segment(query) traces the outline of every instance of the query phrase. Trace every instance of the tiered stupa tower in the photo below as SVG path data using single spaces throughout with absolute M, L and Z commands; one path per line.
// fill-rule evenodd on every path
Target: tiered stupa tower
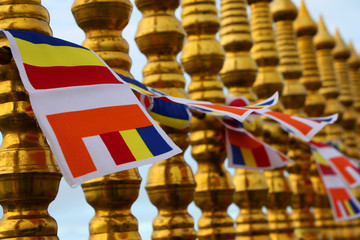
M 31 239 L 58 240 L 56 221 L 48 214 L 48 206 L 56 197 L 61 176 L 57 165 L 44 136 L 38 126 L 31 108 L 28 95 L 20 79 L 18 71 L 14 61 L 9 62 L 11 63 L 0 66 L 1 75 L 0 80 L 1 84 L 0 99 L 1 108 L 0 119 L 0 128 L 3 138 L 0 150 L 0 203 L 3 208 L 4 214 L 0 222 L 0 239 Z M 18 1 L 0 1 L 0 27 L 27 30 L 52 35 L 49 23 L 49 14 L 39 1 L 32 1 L 20 0 Z M 9 45 L 6 38 L 1 38 L 1 46 Z
M 344 138 L 348 156 L 356 159 L 360 159 L 360 151 L 357 140 L 355 129 L 357 119 L 355 109 L 354 111 L 353 104 L 354 100 L 353 95 L 351 88 L 349 76 L 349 67 L 348 60 L 350 56 L 350 50 L 345 44 L 337 29 L 335 36 L 336 45 L 332 52 L 334 59 L 334 66 L 337 79 L 340 86 L 341 91 L 338 98 L 341 103 L 345 109 L 343 117 L 341 124 L 344 130 L 345 134 Z
M 317 62 L 315 48 L 313 41 L 313 38 L 317 32 L 317 26 L 308 12 L 303 0 L 299 9 L 298 17 L 293 24 L 297 34 L 297 38 L 298 48 L 303 68 L 301 81 L 307 89 L 307 94 L 304 109 L 309 117 L 322 117 L 325 107 L 325 98 L 318 92 L 321 87 L 321 82 Z M 321 234 L 323 240 L 335 239 L 337 235 L 335 222 L 334 222 L 326 191 L 319 175 L 313 159 L 311 158 L 312 163 L 309 170 L 311 180 L 315 194 L 313 207 L 314 209 L 315 223 Z M 322 142 L 326 141 L 326 135 L 325 131 L 322 131 L 316 135 L 314 140 Z
M 135 3 L 138 8 L 143 14 L 143 18 L 139 23 L 136 35 L 136 42 L 141 52 L 146 55 L 148 62 L 143 70 L 143 83 L 151 87 L 156 88 L 172 96 L 187 98 L 187 95 L 184 90 L 185 85 L 185 81 L 182 68 L 176 60 L 176 56 L 182 49 L 185 36 L 185 33 L 181 24 L 173 14 L 179 5 L 179 0 L 136 0 Z M 153 230 L 152 239 L 196 239 L 196 234 L 194 227 L 194 221 L 187 211 L 188 204 L 192 202 L 194 197 L 195 181 L 191 169 L 186 163 L 182 154 L 180 154 L 163 161 L 155 163 L 149 170 L 146 188 L 151 202 L 158 208 L 158 214 L 153 223 Z M 167 133 L 178 146 L 185 152 L 189 144 L 188 134 L 188 130 L 178 130 L 168 127 L 162 126 Z
M 339 86 L 336 78 L 332 54 L 332 50 L 335 46 L 335 41 L 333 37 L 329 34 L 322 17 L 320 17 L 318 24 L 318 31 L 314 38 L 314 42 L 316 47 L 316 52 L 320 76 L 322 84 L 322 88 L 320 90 L 321 94 L 326 98 L 326 106 L 324 111 L 324 115 L 331 115 L 336 113 L 340 114 L 337 122 L 326 126 L 327 141 L 331 141 L 342 140 L 343 136 L 343 130 L 339 123 L 341 122 L 343 115 L 344 111 L 343 107 L 338 100 L 338 96 L 340 95 Z
M 338 99 L 344 107 L 345 109 L 341 124 L 344 130 L 345 136 L 344 138 L 347 149 L 347 156 L 357 159 L 360 157 L 360 151 L 357 140 L 355 129 L 357 118 L 356 113 L 353 107 L 353 95 L 351 89 L 349 74 L 349 66 L 348 61 L 351 53 L 349 48 L 345 44 L 338 30 L 336 30 L 335 35 L 335 39 L 336 45 L 332 52 L 334 59 L 334 65 L 336 76 L 340 86 L 341 91 Z M 347 239 L 356 239 L 359 235 L 358 221 L 355 220 L 351 221 L 341 222 L 343 235 Z
M 228 206 L 232 203 L 234 190 L 232 183 L 230 174 L 224 169 L 224 161 L 226 157 L 224 138 L 224 130 L 222 125 L 214 116 L 206 115 L 203 119 L 193 118 L 190 137 L 192 147 L 191 154 L 198 164 L 198 169 L 195 175 L 195 179 L 197 184 L 195 191 L 195 203 L 202 211 L 202 215 L 198 223 L 199 228 L 198 235 L 198 239 L 234 239 L 235 235 L 234 226 L 234 222 L 227 212 Z M 224 104 L 223 85 L 219 79 L 218 75 L 224 63 L 224 51 L 222 47 L 215 37 L 220 27 L 220 22 L 217 16 L 217 10 L 215 4 L 215 0 L 205 0 L 201 1 L 193 0 L 184 0 L 182 3 L 182 24 L 187 34 L 187 41 L 184 47 L 181 57 L 182 64 L 185 70 L 191 77 L 191 82 L 188 89 L 190 98 L 196 100 L 203 100 L 210 101 L 217 104 Z
M 258 73 L 253 87 L 255 92 L 261 101 L 273 95 L 277 90 L 281 96 L 283 88 L 284 81 L 281 74 L 277 69 L 279 58 L 276 46 L 270 11 L 270 6 L 271 0 L 247 0 L 251 10 L 251 33 L 254 43 L 254 45 L 251 50 L 252 55 L 258 66 Z M 287 207 L 291 202 L 291 191 L 289 183 L 284 174 L 284 169 L 278 169 L 265 172 L 269 189 L 269 200 L 267 204 L 268 216 L 270 228 L 270 236 L 272 240 L 277 240 L 294 239 L 292 223 L 289 215 L 287 211 Z M 285 153 L 287 150 L 287 133 L 283 131 L 277 123 L 265 118 L 263 139 L 273 147 Z M 283 107 L 281 101 L 272 110 L 279 111 L 283 111 Z
M 353 105 L 357 115 L 357 122 L 355 127 L 355 131 L 357 135 L 358 148 L 360 148 L 360 58 L 355 49 L 351 41 L 348 45 L 351 54 L 349 60 L 348 58 L 349 70 L 349 75 L 351 87 L 353 91 L 354 100 L 354 104 Z
M 252 41 L 246 8 L 246 4 L 245 0 L 223 0 L 221 3 L 221 25 L 220 36 L 221 42 L 226 52 L 226 59 L 223 67 L 220 73 L 222 81 L 228 88 L 229 92 L 229 96 L 239 96 L 246 97 L 253 104 L 257 101 L 257 97 L 252 89 L 252 84 L 255 82 L 257 69 L 255 61 L 251 57 L 250 50 L 252 46 Z M 270 240 L 269 233 L 269 228 L 267 215 L 261 210 L 266 203 L 268 193 L 268 189 L 265 176 L 261 171 L 236 169 L 233 181 L 235 188 L 235 196 L 234 201 L 241 210 L 236 220 L 236 239 Z M 258 136 L 262 134 L 262 123 L 260 118 L 256 118 L 257 128 L 254 133 Z
M 306 90 L 300 80 L 302 73 L 302 68 L 296 42 L 296 35 L 294 30 L 293 23 L 297 16 L 297 10 L 294 4 L 289 0 L 274 0 L 271 10 L 274 21 L 276 24 L 276 41 L 280 56 L 279 70 L 282 74 L 285 80 L 284 88 L 281 99 L 285 108 L 284 112 L 293 116 L 308 117 L 303 110 L 306 98 Z M 289 139 L 289 149 L 287 154 L 296 164 L 289 164 L 287 168 L 292 189 L 292 212 L 291 216 L 293 221 L 295 237 L 297 239 L 320 239 L 320 235 L 315 226 L 314 221 L 314 217 L 311 211 L 314 197 L 314 193 L 310 179 L 309 171 L 311 164 L 311 150 L 309 146 L 301 140 L 290 134 Z
M 138 224 L 137 219 L 131 214 L 131 206 L 138 196 L 141 179 L 137 169 L 132 169 L 108 175 L 85 182 L 82 186 L 87 201 L 95 210 L 95 215 L 91 221 L 89 227 L 90 235 L 89 239 L 93 240 L 100 239 L 141 239 L 138 230 Z M 73 14 L 76 21 L 80 28 L 85 32 L 86 36 L 83 46 L 93 50 L 115 71 L 126 76 L 130 76 L 131 60 L 128 54 L 129 47 L 127 42 L 122 36 L 122 31 L 127 24 L 130 18 L 133 6 L 129 0 L 95 0 L 91 1 L 83 0 L 75 0 L 72 9 Z

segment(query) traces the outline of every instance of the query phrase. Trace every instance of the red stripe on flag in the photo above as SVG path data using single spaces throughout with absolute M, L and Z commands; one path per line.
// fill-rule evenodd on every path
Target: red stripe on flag
M 246 133 L 234 131 L 229 129 L 227 129 L 228 135 L 229 140 L 231 144 L 236 145 L 236 146 L 250 149 L 257 148 L 262 146 L 262 143 L 257 141 L 246 134 Z
M 271 166 L 269 158 L 264 146 L 259 148 L 253 149 L 252 150 L 252 151 L 255 161 L 257 165 L 257 167 L 267 167 Z
M 319 142 L 310 141 L 309 143 L 314 146 L 318 148 L 327 147 L 329 147 L 329 145 Z
M 319 167 L 323 175 L 335 175 L 337 174 L 333 171 L 331 167 L 323 165 L 324 164 L 319 164 Z
M 38 67 L 32 65 L 24 64 L 25 69 L 29 80 L 32 86 L 36 89 L 46 89 L 68 87 L 91 85 L 100 84 L 122 84 L 112 73 L 107 67 L 99 66 L 66 66 L 44 67 Z
M 306 124 L 305 124 L 298 120 L 292 118 L 292 116 L 278 112 L 272 111 L 270 111 L 266 113 L 277 118 L 285 122 L 290 125 L 294 126 L 295 127 L 301 132 L 305 135 L 311 131 L 312 129 L 313 128 Z
M 100 136 L 106 146 L 112 157 L 117 166 L 118 165 L 130 162 L 136 161 L 136 160 L 123 138 L 119 132 L 109 132 L 111 133 L 100 134 Z

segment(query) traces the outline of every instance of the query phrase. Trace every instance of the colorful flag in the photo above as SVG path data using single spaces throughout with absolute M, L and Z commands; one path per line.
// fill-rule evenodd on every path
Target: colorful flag
M 355 187 L 360 186 L 360 170 L 358 165 L 354 161 L 343 154 L 335 147 L 331 145 L 320 143 L 312 142 L 311 140 L 310 145 L 314 148 L 316 148 L 318 154 L 322 156 L 323 161 L 326 161 L 330 165 L 343 180 L 351 188 Z
M 226 127 L 226 143 L 228 154 L 228 159 L 229 167 L 241 168 L 248 169 L 272 169 L 282 167 L 289 163 L 293 162 L 286 156 L 284 154 L 258 139 L 254 136 L 244 130 L 235 130 L 235 129 Z
M 18 30 L 3 30 L 7 37 L 22 80 L 29 95 L 36 118 L 47 139 L 65 179 L 71 186 L 75 186 L 87 180 L 120 171 L 166 159 L 181 152 L 180 150 L 146 112 L 131 90 L 128 84 L 124 83 L 93 51 L 59 39 L 36 33 Z
M 310 142 L 310 144 L 318 169 L 320 175 L 322 179 L 324 185 L 329 197 L 330 203 L 332 207 L 334 219 L 337 220 L 348 220 L 360 217 L 360 204 L 350 191 L 348 186 L 345 184 L 344 179 L 337 171 L 333 166 L 334 161 L 331 160 L 338 159 L 335 162 L 344 160 L 337 157 L 333 147 L 320 143 Z M 349 180 L 353 177 L 350 173 L 351 171 L 346 173 L 345 179 L 350 176 Z M 343 171 L 347 168 L 342 166 Z
M 256 111 L 257 113 L 270 118 L 280 123 L 283 128 L 287 131 L 292 133 L 306 141 L 310 141 L 325 125 L 335 122 L 339 114 L 335 114 L 327 117 L 314 119 L 308 118 L 304 118 L 290 115 L 283 113 L 270 110 L 266 109 L 260 109 Z

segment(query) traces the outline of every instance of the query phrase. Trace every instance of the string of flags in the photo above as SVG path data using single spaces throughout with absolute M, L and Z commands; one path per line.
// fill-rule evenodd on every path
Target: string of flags
M 0 31 L 8 38 L 12 54 L 24 85 L 29 95 L 30 101 L 37 120 L 46 138 L 66 181 L 73 187 L 85 181 L 108 174 L 164 160 L 180 153 L 181 149 L 170 139 L 157 123 L 180 129 L 189 127 L 192 115 L 190 110 L 215 115 L 224 124 L 226 131 L 226 142 L 229 166 L 250 169 L 272 169 L 282 167 L 293 161 L 286 156 L 246 131 L 246 126 L 254 126 L 251 115 L 262 115 L 279 122 L 283 129 L 293 134 L 309 144 L 315 157 L 318 168 L 331 202 L 336 220 L 352 219 L 360 216 L 360 204 L 348 188 L 360 186 L 360 171 L 357 163 L 346 157 L 332 146 L 310 141 L 324 126 L 336 122 L 337 115 L 319 118 L 302 118 L 270 110 L 271 106 L 275 105 L 278 100 L 277 92 L 267 100 L 251 105 L 241 98 L 227 98 L 228 105 L 219 105 L 204 101 L 198 101 L 170 96 L 158 90 L 148 87 L 137 81 L 114 72 L 106 63 L 91 50 L 70 42 L 38 33 L 21 30 L 0 29 Z

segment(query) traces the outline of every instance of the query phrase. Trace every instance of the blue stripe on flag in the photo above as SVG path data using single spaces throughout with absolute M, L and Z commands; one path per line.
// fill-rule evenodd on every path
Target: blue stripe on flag
M 359 209 L 350 198 L 349 201 L 349 202 L 354 212 L 355 213 L 359 213 L 360 211 Z
M 156 156 L 167 152 L 171 150 L 172 149 L 167 143 L 161 136 L 154 127 L 155 126 L 147 126 L 149 127 L 137 128 L 138 133 L 141 137 L 153 155 Z
M 175 103 L 153 98 L 153 107 L 150 112 L 158 113 L 157 114 L 177 119 L 188 120 L 190 120 L 190 116 L 186 106 L 183 104 Z
M 49 36 L 40 33 L 22 30 L 10 29 L 6 29 L 6 31 L 9 31 L 13 36 L 13 37 L 22 39 L 35 44 L 47 44 L 55 46 L 68 46 L 85 49 L 88 50 L 87 48 L 61 39 Z
M 245 162 L 239 147 L 235 146 L 236 145 L 231 144 L 232 155 L 233 159 L 233 164 L 240 165 L 245 165 Z
M 274 103 L 274 99 L 270 99 L 269 101 L 260 103 L 259 104 L 255 104 L 255 106 L 268 106 L 273 104 Z

